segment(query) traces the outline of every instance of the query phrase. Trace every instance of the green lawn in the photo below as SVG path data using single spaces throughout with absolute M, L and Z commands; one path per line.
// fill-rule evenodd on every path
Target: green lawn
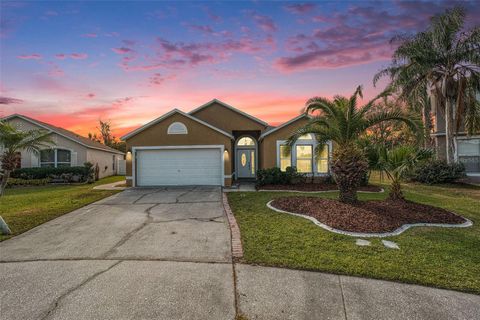
M 0 241 L 4 240 L 24 232 L 32 228 L 71 211 L 119 192 L 120 191 L 93 190 L 93 186 L 124 180 L 125 176 L 112 176 L 100 180 L 92 184 L 57 186 L 27 187 L 21 188 L 7 189 L 6 195 L 0 198 L 0 213 L 9 226 L 12 231 L 12 235 L 6 236 L 0 235 Z
M 407 198 L 414 201 L 446 208 L 462 215 L 473 221 L 474 225 L 468 228 L 452 228 L 416 227 L 408 230 L 399 236 L 382 239 L 395 241 L 402 250 L 385 249 L 379 238 L 372 238 L 372 247 L 360 247 L 355 244 L 355 238 L 331 233 L 315 225 L 306 219 L 272 211 L 265 206 L 268 201 L 276 197 L 287 196 L 297 196 L 301 194 L 260 192 L 254 193 L 229 193 L 228 198 L 241 230 L 245 262 L 266 265 L 312 270 L 390 280 L 458 290 L 480 294 L 480 187 L 476 186 L 461 187 L 453 185 L 431 186 L 408 184 L 405 188 Z M 387 194 L 360 194 L 360 199 L 383 199 Z M 315 196 L 329 198 L 336 198 L 338 194 L 334 192 Z

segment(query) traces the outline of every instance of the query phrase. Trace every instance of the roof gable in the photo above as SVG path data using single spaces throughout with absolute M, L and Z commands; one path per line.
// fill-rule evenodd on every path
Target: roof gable
M 59 135 L 67 139 L 75 142 L 83 146 L 88 148 L 120 154 L 125 154 L 118 150 L 114 149 L 96 141 L 91 140 L 85 137 L 79 135 L 73 132 L 60 127 L 57 127 L 52 125 L 29 117 L 19 114 L 14 114 L 0 119 L 2 121 L 7 121 L 16 118 L 18 118 L 31 123 L 41 128 L 51 132 Z
M 198 112 L 213 105 L 215 103 L 224 107 L 241 115 L 266 127 L 269 125 L 265 122 L 259 119 L 240 110 L 226 103 L 215 98 L 215 99 L 212 100 L 200 106 L 189 112 L 190 115 L 193 115 Z
M 289 120 L 290 121 L 285 122 L 282 124 L 276 127 L 274 127 L 269 130 L 264 132 L 260 137 L 260 139 L 262 139 L 266 136 L 279 130 L 299 120 L 303 118 L 307 118 L 310 119 L 313 117 L 305 113 L 303 113 L 298 116 Z
M 165 114 L 153 120 L 131 132 L 121 137 L 122 141 L 130 138 L 150 127 L 166 119 L 172 115 L 177 113 L 205 126 L 226 136 L 232 139 L 234 138 L 232 135 L 220 129 L 215 127 L 210 124 L 188 114 L 182 111 L 177 109 L 173 109 Z

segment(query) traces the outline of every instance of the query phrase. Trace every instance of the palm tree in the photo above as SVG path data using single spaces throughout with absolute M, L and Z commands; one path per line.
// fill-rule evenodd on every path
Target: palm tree
M 438 103 L 445 106 L 446 149 L 447 160 L 449 163 L 453 162 L 455 153 L 454 134 L 458 132 L 463 121 L 467 133 L 471 134 L 480 129 L 480 105 L 476 96 L 480 90 L 480 27 L 477 26 L 470 30 L 464 32 L 465 11 L 462 7 L 455 7 L 442 15 L 434 16 L 427 30 L 419 33 L 412 37 L 396 37 L 391 41 L 401 43 L 394 53 L 391 65 L 377 73 L 374 78 L 374 85 L 382 76 L 389 76 L 391 80 L 391 87 L 400 89 L 405 97 L 411 97 L 422 90 L 431 90 Z
M 38 154 L 41 149 L 48 148 L 53 144 L 48 132 L 43 130 L 35 130 L 21 131 L 17 129 L 9 123 L 0 121 L 0 148 L 1 152 L 0 157 L 1 164 L 0 181 L 0 197 L 4 194 L 7 182 L 11 173 L 15 168 L 17 161 L 17 153 L 24 150 Z M 0 233 L 5 234 L 9 234 L 10 230 L 0 215 Z
M 405 199 L 401 187 L 401 182 L 415 167 L 418 163 L 432 157 L 432 151 L 429 149 L 418 149 L 412 146 L 404 145 L 406 146 L 398 146 L 392 149 L 380 148 L 378 150 L 378 161 L 377 168 L 386 174 L 388 178 L 392 181 L 389 196 L 389 200 L 400 201 L 404 201 Z
M 305 113 L 311 113 L 313 117 L 306 125 L 296 130 L 288 140 L 288 145 L 293 146 L 297 139 L 303 135 L 309 133 L 314 134 L 318 143 L 315 153 L 318 155 L 326 142 L 331 140 L 334 144 L 334 150 L 332 158 L 331 170 L 340 191 L 339 201 L 353 203 L 357 201 L 357 190 L 361 181 L 368 169 L 368 164 L 363 151 L 358 145 L 359 141 L 367 132 L 369 128 L 385 121 L 401 121 L 417 132 L 417 125 L 400 111 L 385 111 L 371 112 L 375 101 L 386 94 L 385 92 L 361 107 L 357 107 L 357 99 L 363 97 L 361 85 L 359 86 L 351 97 L 335 96 L 333 100 L 321 97 L 310 98 L 306 103 Z

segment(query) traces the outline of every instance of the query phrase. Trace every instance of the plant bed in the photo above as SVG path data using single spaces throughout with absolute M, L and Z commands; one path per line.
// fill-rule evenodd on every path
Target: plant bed
M 390 233 L 397 231 L 401 229 L 399 233 L 407 229 L 403 226 L 415 225 L 460 226 L 467 226 L 472 225 L 470 221 L 460 216 L 441 208 L 431 206 L 408 201 L 403 202 L 386 200 L 376 201 L 364 201 L 353 205 L 342 203 L 336 200 L 313 197 L 281 197 L 269 202 L 269 206 L 288 213 L 304 215 L 313 218 L 327 227 L 335 229 L 330 231 L 353 233 L 375 234 Z
M 258 190 L 267 190 L 271 191 L 278 190 L 285 191 L 283 190 L 294 191 L 310 192 L 333 191 L 338 191 L 338 185 L 331 183 L 300 183 L 296 184 L 271 184 L 260 186 L 259 185 Z M 359 187 L 358 191 L 369 192 L 381 192 L 384 190 L 378 186 L 372 185 L 363 186 Z

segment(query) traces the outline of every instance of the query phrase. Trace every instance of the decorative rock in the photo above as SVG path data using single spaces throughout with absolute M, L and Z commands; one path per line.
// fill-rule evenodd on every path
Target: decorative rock
M 386 247 L 390 249 L 400 249 L 398 245 L 394 242 L 385 240 L 382 240 L 382 242 L 384 245 Z
M 356 239 L 356 245 L 361 246 L 370 246 L 371 244 L 371 242 L 367 240 L 361 239 Z

